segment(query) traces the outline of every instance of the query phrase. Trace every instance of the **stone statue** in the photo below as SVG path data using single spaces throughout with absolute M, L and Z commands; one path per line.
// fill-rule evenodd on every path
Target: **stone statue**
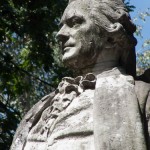
M 149 150 L 150 116 L 150 84 L 140 81 L 136 81 L 136 75 L 135 71 L 136 67 L 135 58 L 135 50 L 136 40 L 133 35 L 136 28 L 132 22 L 122 1 L 123 0 L 70 0 L 60 22 L 61 28 L 57 35 L 62 47 L 62 59 L 65 65 L 76 70 L 80 75 L 75 78 L 67 77 L 63 78 L 55 92 L 48 95 L 43 98 L 36 104 L 32 108 L 25 116 L 17 130 L 10 150 Z

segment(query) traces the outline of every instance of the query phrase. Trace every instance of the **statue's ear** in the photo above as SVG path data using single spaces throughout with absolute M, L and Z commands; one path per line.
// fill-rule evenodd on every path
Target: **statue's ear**
M 121 65 L 125 68 L 127 73 L 133 76 L 137 75 L 136 74 L 136 63 L 135 48 L 134 48 L 136 44 L 136 39 L 131 35 L 130 37 L 130 34 L 128 35 L 121 23 L 113 23 L 115 24 L 111 24 L 109 28 L 106 29 L 107 31 L 106 39 L 106 43 L 105 48 L 113 48 L 113 50 L 122 50 L 117 54 L 120 55 L 120 60 L 119 60 Z
M 115 23 L 113 25 L 112 23 L 109 27 L 108 26 L 106 30 L 107 30 L 106 40 L 106 44 L 105 48 L 112 48 L 119 44 L 120 45 L 123 43 L 121 41 L 123 40 L 123 36 L 125 33 L 123 27 L 120 23 Z

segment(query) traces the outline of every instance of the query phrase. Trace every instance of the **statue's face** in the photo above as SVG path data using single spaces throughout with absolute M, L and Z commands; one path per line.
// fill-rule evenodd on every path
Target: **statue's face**
M 60 30 L 57 35 L 58 39 L 62 42 L 62 59 L 64 63 L 68 66 L 74 67 L 77 68 L 83 68 L 87 66 L 85 65 L 90 65 L 92 61 L 91 60 L 93 57 L 95 53 L 95 45 L 100 45 L 99 41 L 99 33 L 96 32 L 96 29 L 92 19 L 89 16 L 89 5 L 88 3 L 84 4 L 82 0 L 77 0 L 75 1 L 70 3 L 66 9 L 63 15 L 60 23 L 62 26 Z

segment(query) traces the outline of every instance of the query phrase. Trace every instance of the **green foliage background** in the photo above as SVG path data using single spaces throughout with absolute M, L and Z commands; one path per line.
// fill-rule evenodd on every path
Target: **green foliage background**
M 58 30 L 58 25 L 60 17 L 62 14 L 64 9 L 67 4 L 67 0 L 1 0 L 0 3 L 0 148 L 5 150 L 9 149 L 14 134 L 17 126 L 23 116 L 30 108 L 30 107 L 42 97 L 47 94 L 54 90 L 62 77 L 70 74 L 67 69 L 62 66 L 60 60 L 60 53 L 58 50 L 58 46 L 56 43 L 55 35 Z
M 1 0 L 0 3 L 0 150 L 8 150 L 11 144 L 17 126 L 21 119 L 24 115 L 31 107 L 35 103 L 42 97 L 55 89 L 63 76 L 71 76 L 71 72 L 64 68 L 61 62 L 61 56 L 58 45 L 55 38 L 56 33 L 58 30 L 58 26 L 60 18 L 67 4 L 67 0 Z M 145 60 L 145 54 L 140 54 L 138 59 L 142 69 L 148 64 Z M 129 1 L 127 1 L 126 5 L 129 11 L 133 11 L 135 7 L 130 5 Z M 146 59 L 150 56 L 148 55 L 146 54 Z

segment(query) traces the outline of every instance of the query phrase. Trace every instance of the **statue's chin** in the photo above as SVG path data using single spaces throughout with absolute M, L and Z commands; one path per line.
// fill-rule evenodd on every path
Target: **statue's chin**
M 80 70 L 87 67 L 88 66 L 93 64 L 95 62 L 91 61 L 93 60 L 89 61 L 90 60 L 85 57 L 75 56 L 77 57 L 64 57 L 63 56 L 62 61 L 64 65 L 72 70 L 75 69 L 76 70 Z
M 70 68 L 71 69 L 76 69 L 80 68 L 80 64 L 79 66 L 77 65 L 81 63 L 77 61 L 76 58 L 72 57 L 64 57 L 63 56 L 62 61 L 65 66 Z

